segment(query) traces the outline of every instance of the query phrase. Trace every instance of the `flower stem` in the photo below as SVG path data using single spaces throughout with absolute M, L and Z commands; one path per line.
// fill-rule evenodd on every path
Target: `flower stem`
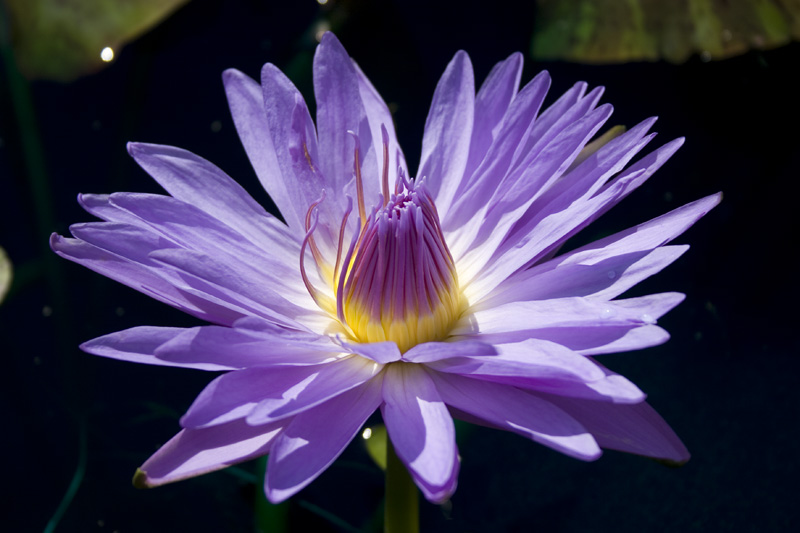
M 288 514 L 289 509 L 288 502 L 277 504 L 273 504 L 267 500 L 263 487 L 264 478 L 266 474 L 267 462 L 267 456 L 263 456 L 257 460 L 257 470 L 258 474 L 257 478 L 260 482 L 256 484 L 255 519 L 255 529 L 256 533 L 285 533 L 289 531 Z
M 391 439 L 387 438 L 386 443 L 387 452 L 385 498 L 384 533 L 419 533 L 419 508 L 417 488 L 405 466 L 397 456 L 391 443 Z

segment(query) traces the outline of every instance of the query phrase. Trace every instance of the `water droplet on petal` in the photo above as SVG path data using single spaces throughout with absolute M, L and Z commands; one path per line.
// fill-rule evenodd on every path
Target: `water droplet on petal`
M 616 312 L 613 308 L 609 306 L 610 307 L 606 307 L 601 311 L 600 316 L 603 319 L 609 319 L 615 316 Z
M 650 315 L 645 313 L 641 315 L 641 319 L 644 323 L 649 324 L 654 324 L 656 323 L 656 319 Z
M 609 279 L 614 279 L 616 276 L 616 274 L 614 270 L 609 270 L 607 274 Z

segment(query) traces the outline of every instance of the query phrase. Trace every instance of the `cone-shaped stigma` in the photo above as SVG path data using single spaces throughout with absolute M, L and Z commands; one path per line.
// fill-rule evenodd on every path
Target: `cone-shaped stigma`
M 398 184 L 397 190 L 382 207 L 376 209 L 363 226 L 343 263 L 348 268 L 340 278 L 337 300 L 339 319 L 348 326 L 357 341 L 365 343 L 370 342 L 395 341 L 402 353 L 419 343 L 445 340 L 461 313 L 464 303 L 459 289 L 455 265 L 444 240 L 435 206 L 424 185 L 406 181 L 405 186 Z

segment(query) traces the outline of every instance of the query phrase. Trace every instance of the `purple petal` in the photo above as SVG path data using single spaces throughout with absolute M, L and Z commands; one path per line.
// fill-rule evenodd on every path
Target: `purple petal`
M 534 154 L 548 144 L 566 128 L 592 111 L 597 105 L 604 91 L 604 87 L 598 87 L 584 95 L 585 90 L 589 87 L 585 82 L 579 82 L 540 115 L 534 123 L 527 136 L 520 144 L 515 162 L 514 167 L 522 166 L 529 154 Z
M 162 361 L 177 365 L 194 364 L 224 365 L 221 369 L 229 370 L 246 368 L 254 366 L 285 365 L 296 366 L 320 364 L 333 361 L 339 354 L 339 347 L 331 342 L 328 337 L 296 332 L 290 336 L 281 333 L 289 331 L 274 325 L 272 332 L 253 331 L 237 327 L 202 326 L 183 330 L 177 335 L 156 348 L 156 356 Z
M 270 275 L 277 279 L 291 274 L 298 279 L 297 284 L 303 285 L 296 273 L 300 247 L 288 235 L 276 236 L 281 245 L 264 242 L 255 245 L 222 221 L 192 205 L 168 196 L 136 193 L 114 193 L 110 199 L 112 204 L 140 218 L 140 225 L 148 228 L 167 239 L 187 248 L 238 258 L 244 267 L 249 262 L 266 259 L 270 261 Z
M 248 423 L 256 425 L 267 423 L 303 412 L 363 383 L 372 379 L 379 373 L 382 367 L 371 360 L 355 356 L 351 356 L 329 364 L 321 365 L 320 371 L 305 379 L 304 383 L 300 383 L 287 389 L 280 398 L 267 398 L 261 401 L 247 418 Z
M 535 335 L 537 339 L 548 340 L 564 346 L 584 356 L 615 353 L 646 348 L 661 344 L 669 340 L 669 335 L 663 328 L 653 325 L 635 326 L 627 326 L 592 328 L 571 327 L 565 328 L 547 328 L 536 330 Z
M 259 276 L 243 277 L 237 267 L 242 266 L 234 260 L 224 261 L 225 257 L 214 257 L 203 253 L 180 249 L 165 249 L 152 252 L 149 256 L 166 269 L 171 271 L 188 287 L 186 291 L 223 302 L 232 308 L 246 310 L 243 314 L 260 316 L 294 329 L 303 329 L 302 323 L 304 316 L 309 316 L 312 320 L 323 313 L 305 298 L 296 303 L 272 290 L 275 284 L 266 282 L 266 277 L 259 280 Z M 297 305 L 297 303 L 305 303 L 308 307 Z
M 474 124 L 470 146 L 470 153 L 464 175 L 471 176 L 473 172 L 481 162 L 498 134 L 498 130 L 503 122 L 510 104 L 515 98 L 521 77 L 523 61 L 523 55 L 517 52 L 494 66 L 479 90 L 475 98 L 475 107 Z M 545 71 L 534 79 L 548 75 Z
M 673 154 L 682 143 L 681 138 L 652 152 L 618 176 L 593 197 L 574 201 L 570 198 L 557 197 L 537 212 L 530 212 L 521 218 L 500 248 L 495 252 L 490 263 L 483 268 L 482 276 L 474 289 L 473 299 L 477 300 L 487 294 L 499 283 L 516 271 L 532 264 L 557 248 L 569 238 L 616 204 L 645 181 Z
M 428 363 L 444 359 L 456 357 L 480 357 L 493 356 L 497 354 L 497 350 L 493 345 L 477 341 L 465 340 L 454 342 L 429 342 L 416 345 L 402 355 L 403 360 L 416 363 Z
M 547 397 L 550 401 L 577 419 L 594 435 L 601 447 L 670 461 L 681 464 L 689 460 L 690 454 L 676 434 L 652 407 L 645 402 L 632 405 L 619 405 L 560 397 Z
M 276 315 L 272 318 L 291 324 L 296 323 L 287 316 L 315 315 L 319 313 L 309 296 L 296 269 L 276 261 L 262 250 L 256 249 L 208 216 L 189 205 L 165 196 L 125 194 L 114 194 L 112 200 L 140 216 L 140 223 L 148 228 L 108 223 L 76 224 L 72 229 L 76 235 L 89 243 L 141 264 L 149 277 L 156 273 L 176 289 L 192 293 L 191 299 L 208 299 L 223 307 L 253 310 L 250 297 L 258 297 L 260 306 L 276 310 L 283 318 Z M 224 283 L 234 296 L 220 296 L 219 289 L 205 290 L 215 283 L 201 283 L 186 277 L 185 272 L 198 279 L 206 276 Z M 202 250 L 206 253 L 175 249 L 180 245 Z M 213 277 L 223 270 L 227 273 L 222 277 Z M 304 303 L 306 307 L 299 307 L 296 303 Z M 263 311 L 270 317 L 270 311 Z
M 122 223 L 137 226 L 141 225 L 141 220 L 134 215 L 112 204 L 110 200 L 111 195 L 103 194 L 78 194 L 78 201 L 82 208 L 89 213 L 105 221 L 111 222 Z
M 528 198 L 534 198 L 562 176 L 583 148 L 612 114 L 613 108 L 608 104 L 604 104 L 572 122 L 555 135 L 555 131 L 549 132 L 538 145 L 520 161 L 517 169 L 511 171 L 502 186 L 498 188 L 490 203 L 503 203 L 502 209 L 509 210 L 507 206 L 517 206 L 527 202 Z
M 594 439 L 580 423 L 567 413 L 545 400 L 515 388 L 448 374 L 437 374 L 434 378 L 437 390 L 446 404 L 485 421 L 491 426 L 520 434 L 563 453 L 584 460 L 594 460 L 600 456 L 601 452 Z
M 362 356 L 380 364 L 386 364 L 400 360 L 401 354 L 395 342 L 391 341 L 368 343 L 360 343 L 348 342 L 342 339 L 338 339 L 342 346 L 351 352 Z
M 512 342 L 512 339 L 537 338 L 535 330 L 555 328 L 595 327 L 599 328 L 647 325 L 652 324 L 665 313 L 683 300 L 684 296 L 679 293 L 664 293 L 645 297 L 605 302 L 576 297 L 536 301 L 514 302 L 487 309 L 477 308 L 471 313 L 465 316 L 451 333 L 453 335 L 472 335 L 481 334 L 480 339 L 489 342 Z
M 649 251 L 637 251 L 608 257 L 593 263 L 590 258 L 577 263 L 572 255 L 562 260 L 563 256 L 521 272 L 502 283 L 485 299 L 481 302 L 482 306 L 495 306 L 513 301 L 536 300 L 581 296 L 599 300 L 609 300 L 666 267 L 688 250 L 689 246 L 665 246 Z
M 502 251 L 506 249 L 505 241 L 519 222 L 520 218 L 536 199 L 538 191 L 547 187 L 564 172 L 578 154 L 587 141 L 591 138 L 611 114 L 611 106 L 603 105 L 567 127 L 537 152 L 531 152 L 517 170 L 511 171 L 495 189 L 493 197 L 487 202 L 482 215 L 476 215 L 473 219 L 480 217 L 480 224 L 473 222 L 467 227 L 471 230 L 461 238 L 470 242 L 467 252 L 459 260 L 459 264 L 466 264 L 466 281 L 482 276 L 484 265 L 492 261 L 497 250 Z
M 343 196 L 342 191 L 355 190 L 346 186 L 354 174 L 354 141 L 348 131 L 355 132 L 359 139 L 361 148 L 360 161 L 362 171 L 365 199 L 368 204 L 374 203 L 380 190 L 380 164 L 377 159 L 382 150 L 380 124 L 370 124 L 362 99 L 360 89 L 361 83 L 352 61 L 344 48 L 332 32 L 325 33 L 314 55 L 314 89 L 317 106 L 317 127 L 322 171 L 337 196 Z
M 487 305 L 496 305 L 508 301 L 540 298 L 550 294 L 550 287 L 558 287 L 557 279 L 552 277 L 542 279 L 548 283 L 530 283 L 533 278 L 568 265 L 597 265 L 606 260 L 611 261 L 607 266 L 614 267 L 615 258 L 624 263 L 625 257 L 635 258 L 632 254 L 652 250 L 674 239 L 720 202 L 721 194 L 715 194 L 685 205 L 657 218 L 587 245 L 547 262 L 516 274 L 503 281 L 485 301 Z M 652 254 L 622 273 L 615 268 L 609 286 L 595 295 L 611 297 L 617 296 L 633 284 L 664 267 L 686 248 L 670 247 Z M 595 282 L 602 285 L 602 270 L 595 270 L 599 278 Z M 564 285 L 570 283 L 564 275 L 563 280 Z M 609 268 L 606 277 L 613 270 Z M 555 272 L 549 276 L 559 276 Z
M 237 309 L 232 308 L 226 302 L 214 301 L 210 298 L 185 292 L 162 277 L 159 270 L 145 262 L 153 262 L 146 258 L 138 260 L 121 256 L 78 239 L 68 239 L 53 233 L 50 242 L 51 248 L 60 256 L 80 264 L 92 270 L 126 285 L 178 309 L 209 322 L 220 324 L 231 324 L 244 314 Z M 121 232 L 123 229 L 143 233 L 132 226 L 114 225 L 120 232 L 116 234 L 118 243 L 129 250 L 133 254 L 147 253 L 147 247 L 141 247 Z
M 294 266 L 300 249 L 300 242 L 286 226 L 269 214 L 239 185 L 213 164 L 187 151 L 169 146 L 129 143 L 127 149 L 137 162 L 173 197 L 199 209 L 232 229 L 262 250 L 270 249 L 270 255 Z M 265 124 L 265 117 L 261 116 L 258 123 Z
M 586 100 L 585 92 L 588 87 L 587 82 L 578 82 L 563 94 L 538 117 L 532 127 L 526 134 L 518 148 L 517 160 L 525 156 L 544 134 L 551 130 L 557 122 L 571 112 L 571 117 L 580 116 L 577 111 L 582 110 L 583 114 L 596 103 L 597 99 Z M 574 106 L 582 101 L 585 103 L 579 109 Z
M 354 355 L 336 362 L 310 366 L 283 366 L 255 367 L 228 373 L 217 378 L 208 385 L 195 400 L 181 420 L 182 427 L 193 428 L 215 425 L 246 416 L 249 425 L 263 425 L 308 409 L 357 386 L 372 378 L 381 368 L 373 362 Z
M 545 204 L 555 197 L 564 195 L 575 199 L 585 196 L 590 196 L 594 194 L 616 174 L 623 170 L 626 165 L 655 137 L 655 133 L 647 134 L 657 120 L 654 116 L 641 122 L 629 130 L 615 137 L 599 148 L 577 164 L 573 163 L 564 176 L 543 192 L 539 205 Z M 539 209 L 536 203 L 532 209 Z
M 561 345 L 544 340 L 530 339 L 519 343 L 501 344 L 494 346 L 497 356 L 489 357 L 482 355 L 455 355 L 451 358 L 430 362 L 427 366 L 438 371 L 465 375 L 512 385 L 530 380 L 549 380 L 592 381 L 603 378 L 605 374 L 590 360 Z M 451 343 L 457 345 L 462 343 Z
M 282 180 L 271 182 L 266 187 L 288 224 L 302 236 L 305 232 L 305 217 L 309 206 L 320 198 L 323 190 L 342 191 L 342 187 L 334 188 L 334 183 L 321 169 L 319 152 L 315 127 L 301 94 L 287 77 L 273 64 L 265 64 L 261 76 L 266 117 L 273 145 L 278 148 L 275 155 Z M 329 225 L 338 227 L 343 211 L 338 195 L 329 194 L 318 208 L 321 225 L 315 237 L 324 248 L 332 246 L 334 236 L 329 230 Z
M 267 497 L 274 503 L 278 503 L 290 497 L 310 483 L 336 459 L 356 434 L 367 419 L 381 403 L 381 377 L 379 376 L 361 386 L 346 392 L 310 410 L 296 416 L 276 440 L 269 458 L 265 486 Z
M 234 368 L 225 364 L 190 361 L 171 361 L 160 359 L 156 354 L 158 348 L 187 332 L 185 328 L 156 327 L 151 326 L 140 326 L 117 332 L 93 339 L 80 345 L 82 350 L 95 355 L 139 363 L 217 371 L 222 370 L 230 370 Z
M 476 215 L 476 207 L 486 208 L 488 204 L 487 199 L 494 193 L 510 167 L 520 141 L 532 123 L 544 99 L 551 80 L 545 71 L 526 85 L 509 106 L 505 117 L 498 129 L 497 136 L 479 166 L 469 176 L 469 181 L 464 183 L 461 187 L 451 209 L 443 223 L 446 230 L 454 230 Z M 473 138 L 477 135 L 478 130 L 474 129 Z M 470 148 L 470 159 L 472 156 L 472 148 Z
M 423 137 L 420 166 L 416 178 L 426 178 L 426 185 L 435 201 L 437 209 L 442 219 L 446 219 L 449 207 L 456 193 L 461 186 L 469 154 L 470 140 L 472 136 L 475 92 L 473 70 L 468 55 L 459 50 L 448 65 L 437 86 L 426 122 Z
M 254 427 L 246 424 L 241 419 L 213 427 L 200 429 L 184 429 L 164 445 L 141 466 L 134 478 L 134 485 L 138 487 L 153 487 L 193 477 L 224 468 L 233 464 L 264 455 L 269 453 L 271 444 L 282 429 L 282 424 L 277 424 Z
M 429 501 L 439 503 L 446 500 L 455 491 L 459 466 L 455 440 L 455 431 L 453 421 L 439 395 L 432 379 L 420 365 L 397 364 L 387 366 L 384 380 L 382 412 L 389 436 L 398 456 L 409 470 L 415 482 Z
M 287 188 L 287 184 L 292 182 L 292 176 L 285 176 L 279 163 L 277 147 L 283 148 L 280 144 L 276 144 L 268 124 L 262 87 L 248 76 L 234 69 L 228 69 L 223 74 L 223 80 L 230 109 L 237 131 L 251 163 L 260 181 L 280 211 L 283 218 L 297 236 L 304 234 L 303 219 L 307 206 L 297 205 L 291 190 Z
M 589 382 L 580 382 L 564 380 L 516 380 L 515 385 L 538 393 L 542 392 L 560 396 L 571 397 L 617 404 L 635 404 L 644 401 L 646 395 L 634 384 L 622 376 L 598 365 L 607 375 L 603 378 Z

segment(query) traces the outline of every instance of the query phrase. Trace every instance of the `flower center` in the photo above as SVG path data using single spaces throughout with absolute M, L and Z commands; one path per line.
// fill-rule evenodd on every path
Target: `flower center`
M 411 185 L 411 190 L 394 195 L 363 227 L 359 235 L 357 249 L 350 260 L 345 261 L 349 266 L 337 292 L 337 305 L 340 320 L 349 326 L 356 340 L 363 342 L 395 341 L 402 353 L 418 343 L 445 339 L 462 310 L 462 300 L 454 264 L 443 238 L 434 204 L 424 187 Z
M 366 216 L 359 164 L 359 146 L 356 138 L 355 165 L 359 215 L 358 228 L 351 240 L 349 248 L 343 257 L 343 238 L 350 207 L 342 220 L 338 251 L 332 280 L 335 297 L 336 316 L 354 340 L 363 343 L 394 341 L 402 353 L 420 343 L 445 340 L 466 306 L 466 301 L 459 289 L 455 265 L 444 239 L 435 205 L 424 185 L 399 174 L 393 195 L 388 192 L 388 146 L 384 135 L 383 196 L 370 214 Z M 319 301 L 319 294 L 306 282 L 311 294 L 324 309 L 332 306 Z M 308 240 L 314 231 L 307 216 Z

